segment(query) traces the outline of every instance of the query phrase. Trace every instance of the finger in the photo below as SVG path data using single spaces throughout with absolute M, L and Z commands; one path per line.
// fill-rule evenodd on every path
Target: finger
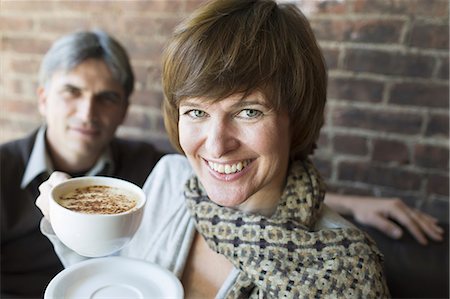
M 377 214 L 372 217 L 371 216 L 367 222 L 367 224 L 368 224 L 374 227 L 390 237 L 394 239 L 400 239 L 403 234 L 403 232 L 401 228 L 393 222 L 391 221 L 387 218 L 380 214 Z
M 48 180 L 48 181 L 52 188 L 53 187 L 58 184 L 70 178 L 70 177 L 67 173 L 56 171 L 52 173 Z
M 50 220 L 49 210 L 48 206 L 48 202 L 51 191 L 54 186 L 63 181 L 64 181 L 71 177 L 65 173 L 61 172 L 54 172 L 49 178 L 48 180 L 42 183 L 39 187 L 40 194 L 36 200 L 35 202 L 36 206 L 40 209 L 44 217 Z
M 435 221 L 434 223 L 434 218 L 430 220 L 430 217 L 427 217 L 428 215 L 417 210 L 413 210 L 415 211 L 412 211 L 411 217 L 415 219 L 416 222 L 425 233 L 427 236 L 436 241 L 442 241 L 443 239 L 443 235 L 444 231 Z
M 421 218 L 423 218 L 430 222 L 437 223 L 440 221 L 436 218 L 428 214 L 416 209 L 413 209 L 413 211 L 419 214 Z
M 45 218 L 49 219 L 48 206 L 46 202 L 45 196 L 41 195 L 36 199 L 35 205 L 41 210 L 41 212 Z
M 389 215 L 391 217 L 405 227 L 420 244 L 425 245 L 429 244 L 426 237 L 424 233 L 421 228 L 414 217 L 413 219 L 413 214 L 411 209 L 405 205 L 404 207 L 398 207 L 390 210 Z

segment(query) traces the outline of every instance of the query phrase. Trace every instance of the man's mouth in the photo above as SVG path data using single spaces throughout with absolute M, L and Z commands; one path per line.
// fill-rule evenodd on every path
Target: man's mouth
M 74 131 L 75 131 L 84 135 L 89 135 L 94 136 L 99 134 L 99 130 L 96 128 L 78 127 L 74 127 L 70 128 Z
M 239 162 L 230 164 L 224 163 L 217 163 L 209 161 L 207 161 L 209 166 L 212 170 L 221 174 L 232 174 L 240 172 L 252 162 L 252 160 L 244 160 Z

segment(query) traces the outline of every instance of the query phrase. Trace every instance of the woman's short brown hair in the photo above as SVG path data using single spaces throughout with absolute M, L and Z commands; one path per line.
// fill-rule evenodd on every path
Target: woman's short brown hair
M 289 113 L 291 132 L 291 159 L 303 159 L 313 151 L 322 125 L 326 94 L 327 77 L 324 60 L 308 21 L 298 8 L 291 4 L 279 4 L 271 0 L 212 0 L 197 10 L 186 20 L 177 27 L 165 51 L 163 61 L 163 80 L 164 98 L 163 109 L 165 125 L 171 142 L 180 152 L 178 125 L 180 100 L 189 97 L 203 97 L 215 100 L 219 100 L 236 93 L 248 94 L 256 90 L 262 91 L 275 110 L 286 109 Z

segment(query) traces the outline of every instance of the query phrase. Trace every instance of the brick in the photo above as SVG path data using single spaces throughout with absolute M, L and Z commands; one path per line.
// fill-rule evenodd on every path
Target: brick
M 32 74 L 36 74 L 36 78 L 37 78 L 40 65 L 40 61 L 30 58 L 12 58 L 10 64 L 12 73 L 13 72 L 19 74 L 25 74 L 29 75 Z
M 144 109 L 129 109 L 128 112 L 127 116 L 123 124 L 125 126 L 135 127 L 143 129 L 151 129 L 153 128 L 152 121 L 148 116 Z
M 367 138 L 363 137 L 356 136 L 340 135 L 336 135 L 333 139 L 333 148 L 336 153 L 353 155 L 356 156 L 364 156 L 368 154 Z
M 136 62 L 138 63 L 132 61 L 132 66 L 135 78 L 135 84 L 141 86 L 145 86 L 147 75 L 148 66 L 142 65 L 142 63 Z
M 449 134 L 449 114 L 443 115 L 430 114 L 429 117 L 426 127 L 425 135 L 428 137 L 440 137 L 447 138 L 448 140 Z
M 324 148 L 329 148 L 330 144 L 330 138 L 328 134 L 322 131 L 317 142 L 317 150 L 326 149 Z
M 441 59 L 440 64 L 439 71 L 438 69 L 437 77 L 441 79 L 449 79 L 449 58 L 448 56 L 446 57 Z
M 331 178 L 332 174 L 332 165 L 330 160 L 317 157 L 318 156 L 312 156 L 311 159 L 315 166 L 316 167 L 323 178 L 328 180 Z
M 32 12 L 34 13 L 39 12 L 47 12 L 52 10 L 55 3 L 54 1 L 37 0 L 35 1 L 1 1 L 1 8 L 2 12 L 18 12 L 22 14 Z
M 155 128 L 157 132 L 164 133 L 166 132 L 165 128 L 164 121 L 162 114 L 158 113 L 157 114 L 153 113 L 152 117 L 157 121 L 155 121 L 156 125 L 156 128 Z
M 8 16 L 0 15 L 0 28 L 2 28 L 2 31 L 5 32 L 10 31 L 14 31 L 15 33 L 19 32 L 24 31 L 24 32 L 31 31 L 33 27 L 33 21 L 27 18 L 14 16 Z
M 49 48 L 52 42 L 48 40 L 38 39 L 40 38 L 36 38 L 14 37 L 4 36 L 2 40 L 1 47 L 1 51 L 9 52 L 13 53 L 30 54 L 42 54 L 46 52 Z
M 449 176 L 447 175 L 434 175 L 432 174 L 428 176 L 427 188 L 427 192 L 430 194 L 436 194 L 440 195 L 449 196 Z
M 424 24 L 415 24 L 412 28 L 408 40 L 408 45 L 410 46 L 422 48 L 447 49 L 448 51 L 449 45 L 449 34 L 448 19 L 446 25 Z
M 145 16 L 141 17 L 132 16 L 125 18 L 124 23 L 128 33 L 134 35 L 144 35 L 148 37 L 157 36 L 169 36 L 173 32 L 175 27 L 181 21 L 177 18 L 166 18 L 158 17 L 150 18 Z
M 338 176 L 339 180 L 357 182 L 365 183 L 373 185 L 389 187 L 397 189 L 413 191 L 418 189 L 419 191 L 421 179 L 420 175 L 406 170 L 402 170 L 398 168 L 382 167 L 363 162 L 347 162 L 349 161 L 339 163 L 338 168 Z
M 353 31 L 350 37 L 350 41 L 370 43 L 395 43 L 399 42 L 402 29 L 404 25 L 404 21 L 392 20 L 365 20 L 363 21 L 359 21 L 354 24 Z
M 163 99 L 163 95 L 159 90 L 159 92 L 148 90 L 136 90 L 133 94 L 131 98 L 131 102 L 134 104 L 142 106 L 158 108 L 161 108 L 162 103 Z
M 73 13 L 78 12 L 82 13 L 91 12 L 98 14 L 106 13 L 110 14 L 119 14 L 141 12 L 164 13 L 171 13 L 183 11 L 183 5 L 180 5 L 180 1 L 131 1 L 127 0 L 111 1 L 102 0 L 98 1 L 56 1 L 40 0 L 18 1 L 2 1 L 2 10 L 13 12 L 34 12 L 69 11 Z
M 161 87 L 162 70 L 161 69 L 159 66 L 151 66 L 147 68 L 147 75 L 146 82 L 146 86 L 153 87 Z
M 393 112 L 387 110 L 377 111 L 348 107 L 347 108 L 337 108 L 332 111 L 332 115 L 333 125 L 340 127 L 366 129 L 376 131 L 389 132 L 410 135 L 419 134 L 422 126 L 422 116 L 413 113 Z
M 343 78 L 334 78 L 330 76 L 329 80 L 328 89 L 328 98 L 348 100 L 359 102 L 373 102 L 371 103 L 381 102 L 383 94 L 384 84 L 382 83 L 367 79 Z
M 11 94 L 18 95 L 24 98 L 31 97 L 36 97 L 36 93 L 35 93 L 38 86 L 37 80 L 30 80 L 14 79 L 4 78 L 3 80 L 2 78 L 3 91 L 7 94 Z M 14 100 L 18 100 L 17 98 Z
M 406 144 L 402 142 L 394 140 L 376 139 L 373 142 L 373 149 L 372 160 L 380 162 L 395 162 L 399 164 L 410 164 L 409 152 L 408 148 Z
M 345 20 L 339 20 L 317 19 L 311 18 L 310 21 L 311 26 L 316 37 L 320 41 L 344 41 L 351 31 L 351 23 Z
M 328 0 L 324 0 L 322 1 L 318 1 L 317 8 L 317 13 L 323 13 L 340 14 L 345 13 L 347 10 L 347 3 L 346 1 Z
M 37 109 L 37 99 L 36 102 L 25 101 L 21 101 L 16 99 L 2 99 L 1 102 L 1 106 L 3 111 L 8 111 L 8 114 L 12 113 L 32 116 L 32 115 L 36 115 Z
M 327 68 L 328 70 L 335 69 L 338 67 L 338 63 L 339 51 L 338 49 L 322 49 L 322 52 L 325 59 Z
M 125 43 L 126 39 L 124 37 L 131 39 L 131 38 L 136 39 L 136 37 L 132 35 L 128 34 L 126 26 L 124 24 L 124 17 L 120 15 L 115 15 L 95 14 L 91 13 L 90 17 L 89 15 L 87 26 L 90 28 L 99 28 L 104 30 L 111 34 L 121 42 L 127 49 L 127 44 Z M 110 21 L 114 18 L 114 22 Z
M 420 144 L 416 144 L 414 147 L 414 164 L 420 167 L 436 169 L 441 170 L 448 171 L 449 167 L 449 149 L 447 148 L 437 146 Z
M 40 18 L 38 22 L 39 26 L 39 30 L 43 31 L 47 33 L 57 33 L 62 35 L 69 32 L 81 30 L 86 30 L 91 29 L 89 25 L 91 18 L 87 17 L 59 17 L 51 16 L 50 18 L 41 19 Z
M 445 226 L 444 225 L 448 226 L 449 220 L 449 200 L 448 195 L 446 196 L 438 197 L 428 198 L 420 208 L 420 210 L 438 219 L 439 222 L 441 226 Z M 447 179 L 447 183 L 448 185 L 448 181 Z
M 164 47 L 164 41 L 157 40 L 151 39 L 135 39 L 129 36 L 124 36 L 121 38 L 118 37 L 126 47 L 128 51 L 130 57 L 135 60 L 146 60 L 152 62 L 155 64 L 160 64 L 160 60 Z
M 400 39 L 400 35 L 405 21 L 393 20 L 368 19 L 351 21 L 347 20 L 326 20 L 322 19 L 316 20 L 312 19 L 311 24 L 318 40 L 325 41 L 338 41 L 380 43 L 398 43 Z
M 365 50 L 367 49 L 351 49 L 353 50 L 348 50 L 345 59 L 345 69 L 358 72 L 366 72 L 390 75 L 399 75 L 409 77 L 431 77 L 436 62 L 435 61 L 435 57 L 417 54 L 402 54 L 394 51 Z
M 392 88 L 389 100 L 390 103 L 407 106 L 412 106 L 436 108 L 449 108 L 449 86 L 447 85 L 427 83 L 425 84 L 413 82 L 415 83 L 401 83 L 397 84 Z
M 180 1 L 135 1 L 121 0 L 123 1 L 118 1 L 121 7 L 127 12 L 149 12 L 160 15 L 161 14 L 171 14 L 176 13 L 178 14 L 184 11 L 183 5 L 180 5 Z
M 352 186 L 342 186 L 338 183 L 330 183 L 332 184 L 327 184 L 327 192 L 332 192 L 340 194 L 352 195 L 369 196 L 374 196 L 373 188 L 371 186 L 363 187 L 357 187 L 352 184 Z
M 204 4 L 204 0 L 187 0 L 185 4 L 186 6 L 186 11 L 190 12 L 197 8 L 201 5 Z
M 391 1 L 381 0 L 358 0 L 349 2 L 353 5 L 349 5 L 352 10 L 356 12 L 371 13 L 382 13 L 387 15 L 398 14 L 412 14 L 420 16 L 438 16 L 445 17 L 448 12 L 448 0 L 395 0 Z

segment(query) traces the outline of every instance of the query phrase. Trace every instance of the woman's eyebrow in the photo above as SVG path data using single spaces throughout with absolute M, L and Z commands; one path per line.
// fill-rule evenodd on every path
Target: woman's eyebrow
M 253 106 L 257 105 L 264 106 L 266 107 L 267 105 L 265 101 L 257 99 L 248 99 L 250 100 L 245 99 L 243 100 L 238 101 L 231 106 L 234 108 L 241 108 L 249 106 Z
M 179 105 L 179 107 L 183 106 L 196 107 L 196 108 L 203 107 L 202 103 L 203 104 L 205 104 L 205 102 L 201 102 L 197 100 L 182 100 Z

